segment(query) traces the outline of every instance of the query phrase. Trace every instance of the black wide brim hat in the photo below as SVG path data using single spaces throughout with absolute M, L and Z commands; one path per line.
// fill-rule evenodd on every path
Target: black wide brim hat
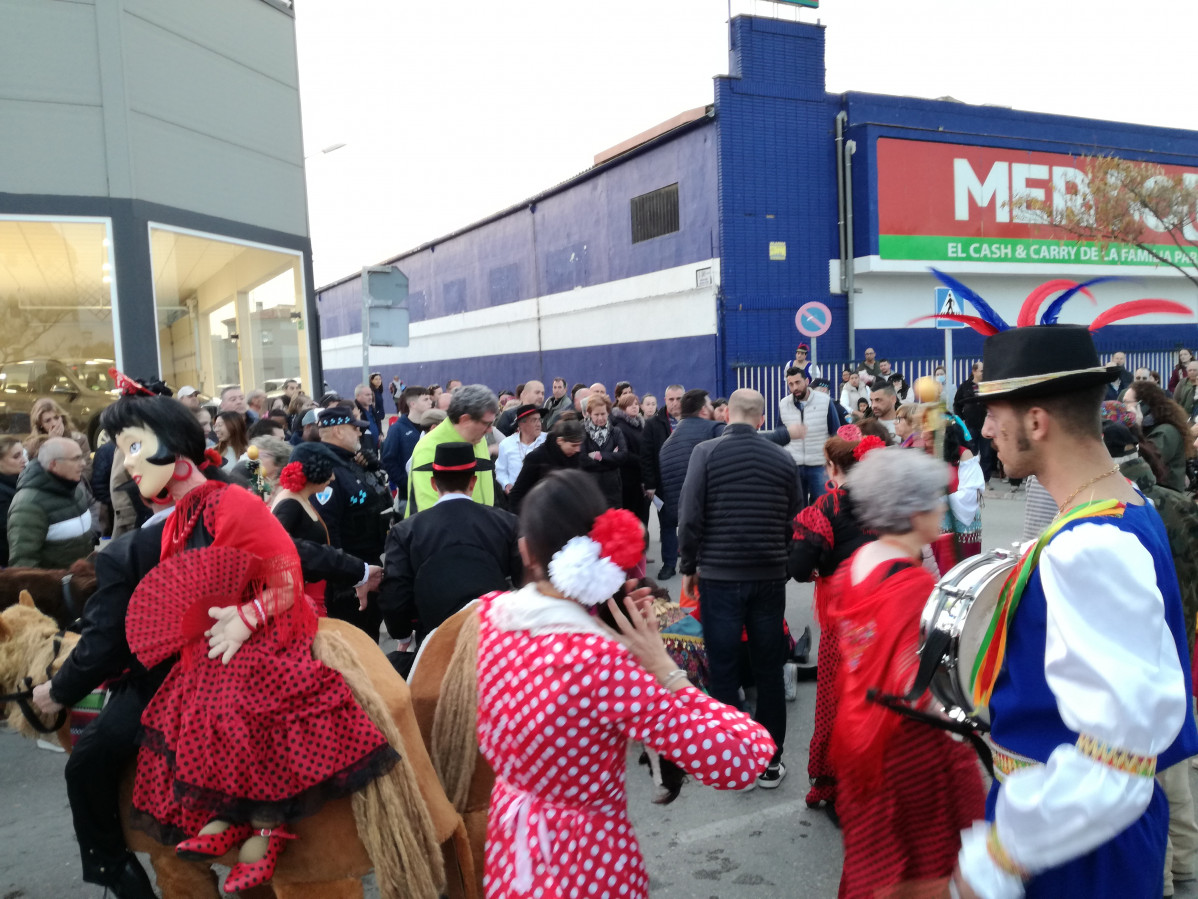
M 976 396 L 969 399 L 981 402 L 1022 398 L 1038 398 L 1108 384 L 1118 376 L 1118 367 L 1101 365 L 1090 331 L 1083 325 L 1053 324 L 1012 328 L 994 334 L 986 339 L 983 350 L 984 380 L 978 383 Z
M 489 458 L 485 459 L 476 456 L 474 446 L 465 442 L 454 441 L 438 444 L 435 448 L 433 461 L 413 468 L 414 471 L 448 472 L 466 472 L 487 471 L 493 469 L 493 463 Z

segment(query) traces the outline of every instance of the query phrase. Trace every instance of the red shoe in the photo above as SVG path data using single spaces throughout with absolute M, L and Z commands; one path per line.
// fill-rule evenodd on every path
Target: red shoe
M 250 837 L 259 836 L 266 837 L 268 841 L 267 849 L 262 859 L 251 863 L 239 862 L 233 866 L 223 888 L 224 892 L 231 894 L 247 890 L 270 881 L 273 877 L 278 858 L 283 849 L 284 840 L 293 840 L 297 837 L 280 825 L 272 829 L 260 829 L 251 831 Z
M 179 843 L 175 849 L 177 857 L 189 861 L 202 861 L 219 858 L 242 843 L 251 835 L 252 829 L 248 824 L 230 824 L 226 829 L 218 833 L 195 836 Z

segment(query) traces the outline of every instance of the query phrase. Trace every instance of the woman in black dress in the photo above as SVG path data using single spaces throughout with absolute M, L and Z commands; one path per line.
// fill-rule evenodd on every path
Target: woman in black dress
M 297 446 L 291 455 L 291 461 L 279 473 L 278 488 L 271 502 L 271 511 L 292 538 L 327 545 L 331 542 L 326 526 L 312 504 L 312 497 L 330 488 L 337 457 L 324 444 L 307 442 Z M 305 584 L 305 593 L 319 617 L 326 617 L 325 598 L 326 585 L 324 581 Z

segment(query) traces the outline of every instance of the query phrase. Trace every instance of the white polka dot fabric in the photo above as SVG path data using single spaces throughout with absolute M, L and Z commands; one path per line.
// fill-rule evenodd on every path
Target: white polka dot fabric
M 626 745 L 630 739 L 643 742 L 679 765 L 699 781 L 724 790 L 749 786 L 763 772 L 776 748 L 767 731 L 750 718 L 689 686 L 671 694 L 616 641 L 594 633 L 552 633 L 535 636 L 526 631 L 504 631 L 493 625 L 489 596 L 482 603 L 479 655 L 479 746 L 498 776 L 491 798 L 486 847 L 486 897 L 533 897 L 537 899 L 631 899 L 648 895 L 647 876 L 626 809 L 625 778 Z

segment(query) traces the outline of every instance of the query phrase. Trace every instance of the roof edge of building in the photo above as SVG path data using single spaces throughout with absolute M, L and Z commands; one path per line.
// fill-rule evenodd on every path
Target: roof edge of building
M 392 265 L 404 259 L 446 242 L 519 211 L 596 176 L 609 167 L 619 164 L 716 118 L 715 104 L 708 104 L 682 113 L 596 156 L 593 166 L 537 194 L 446 234 L 383 260 L 379 265 Z M 362 276 L 359 270 L 314 289 L 316 295 Z

